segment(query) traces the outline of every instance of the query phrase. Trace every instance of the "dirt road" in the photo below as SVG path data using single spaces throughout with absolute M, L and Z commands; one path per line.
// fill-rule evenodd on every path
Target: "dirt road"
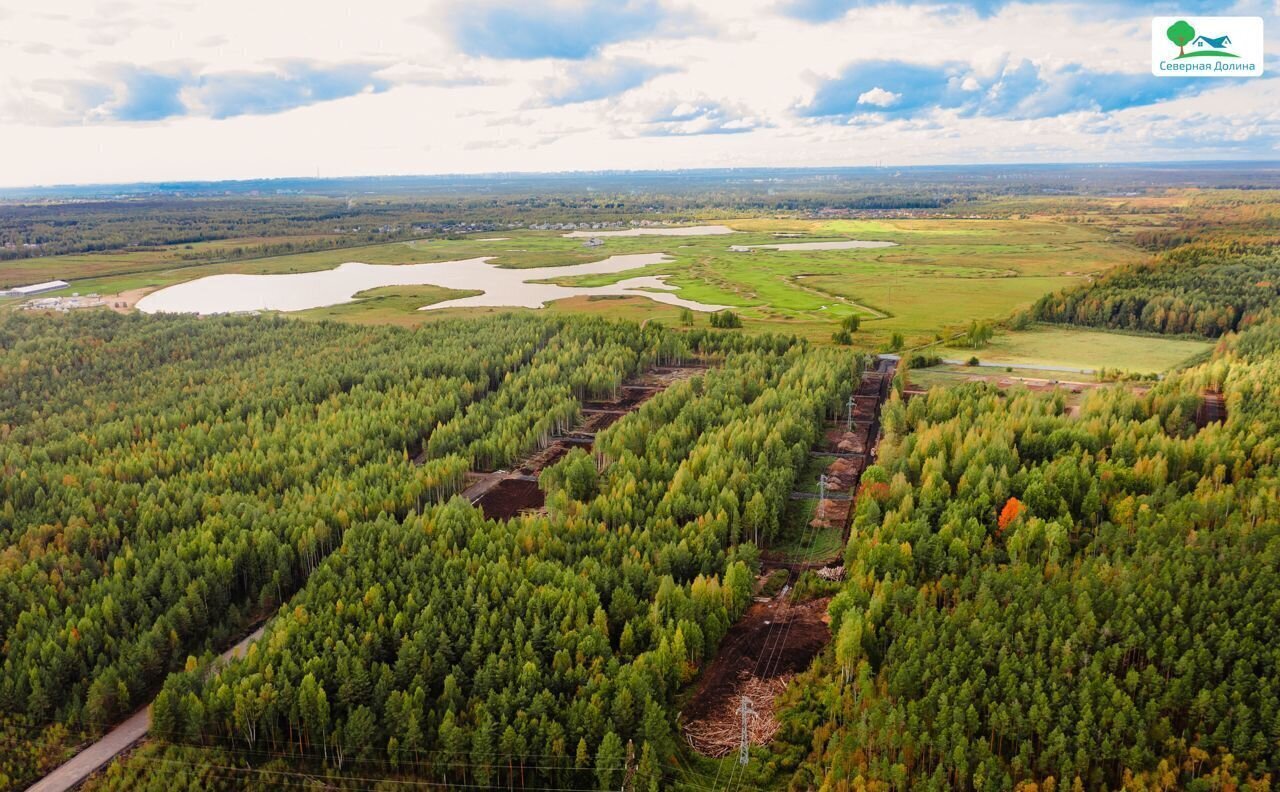
M 99 740 L 86 748 L 28 789 L 28 792 L 66 792 L 76 787 L 91 775 L 146 735 L 149 727 L 149 706 L 138 711 Z M 250 645 L 262 635 L 266 625 L 259 628 L 220 656 L 220 662 L 245 656 Z

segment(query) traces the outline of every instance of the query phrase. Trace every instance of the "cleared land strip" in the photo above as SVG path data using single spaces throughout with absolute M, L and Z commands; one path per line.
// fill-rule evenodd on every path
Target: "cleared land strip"
M 770 743 L 780 727 L 774 712 L 774 701 L 795 675 L 804 671 L 831 640 L 827 607 L 830 597 L 797 602 L 790 586 L 796 576 L 806 571 L 819 572 L 832 562 L 811 557 L 816 530 L 824 526 L 840 528 L 843 545 L 847 540 L 858 477 L 876 457 L 880 408 L 887 399 L 898 358 L 881 357 L 875 369 L 863 373 L 851 403 L 848 419 L 829 427 L 815 453 L 839 458 L 827 474 L 839 479 L 844 493 L 827 492 L 822 502 L 824 511 L 807 526 L 807 550 L 797 559 L 762 557 L 762 581 L 778 570 L 786 570 L 788 582 L 773 596 L 757 599 L 725 635 L 717 653 L 701 673 L 693 695 L 681 714 L 681 729 L 688 744 L 699 753 L 716 759 L 730 755 L 739 749 L 742 737 L 741 701 L 747 696 L 754 711 L 746 738 L 753 746 Z
M 710 364 L 704 361 L 693 361 L 679 365 L 654 365 L 632 380 L 620 386 L 618 399 L 610 401 L 584 401 L 581 411 L 583 418 L 579 425 L 563 435 L 553 437 L 548 444 L 535 450 L 508 468 L 490 472 L 472 471 L 467 474 L 472 482 L 462 494 L 490 519 L 509 519 L 523 512 L 532 512 L 541 509 L 544 503 L 544 496 L 537 483 L 542 470 L 554 464 L 575 447 L 589 452 L 593 448 L 595 435 L 640 407 L 647 401 L 677 382 L 706 372 Z
M 75 788 L 93 774 L 146 735 L 150 725 L 149 706 L 139 710 L 96 742 L 87 747 L 29 788 L 27 792 L 66 792 Z M 264 624 L 221 655 L 218 662 L 223 663 L 245 655 L 250 645 L 264 633 Z

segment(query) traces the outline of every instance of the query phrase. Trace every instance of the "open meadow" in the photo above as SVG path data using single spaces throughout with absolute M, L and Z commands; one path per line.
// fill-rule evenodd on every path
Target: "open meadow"
M 679 298 L 713 306 L 727 306 L 742 317 L 746 332 L 783 332 L 827 343 L 839 320 L 856 313 L 862 322 L 854 344 L 863 349 L 880 349 L 897 333 L 911 346 L 954 333 L 972 318 L 999 321 L 1031 305 L 1042 295 L 1079 284 L 1115 266 L 1139 260 L 1144 255 L 1108 230 L 1051 219 L 908 219 L 815 221 L 794 219 L 746 218 L 719 221 L 734 229 L 732 234 L 569 237 L 558 231 L 515 231 L 450 239 L 415 240 L 221 262 L 190 263 L 190 246 L 95 254 L 78 254 L 5 263 L 5 278 L 19 283 L 59 278 L 73 284 L 58 294 L 143 294 L 212 275 L 278 275 L 329 270 L 351 260 L 374 265 L 424 264 L 486 257 L 498 267 L 518 269 L 580 265 L 619 255 L 664 253 L 665 261 L 620 272 L 590 275 L 561 275 L 550 282 L 562 287 L 601 288 L 633 278 L 660 276 Z M 502 306 L 420 312 L 418 308 L 486 289 L 480 277 L 460 294 L 430 286 L 393 286 L 353 296 L 352 302 L 299 312 L 297 316 L 355 322 L 412 325 L 447 317 L 493 313 Z M 680 325 L 681 310 L 652 301 L 639 291 L 626 295 L 572 297 L 550 303 L 551 312 L 594 313 Z M 852 240 L 893 244 L 879 248 L 811 249 Z M 710 315 L 696 311 L 691 326 L 707 326 Z M 772 249 L 752 246 L 800 244 L 804 249 Z
M 1038 366 L 1081 370 L 1090 373 L 1100 370 L 1115 370 L 1141 374 L 1154 374 L 1164 372 L 1208 353 L 1213 347 L 1213 343 L 1203 339 L 1141 335 L 1059 326 L 1039 325 L 1027 330 L 997 334 L 985 348 L 975 349 L 956 345 L 933 347 L 929 352 L 948 360 L 969 360 L 972 356 L 985 364 L 996 364 L 1033 369 Z

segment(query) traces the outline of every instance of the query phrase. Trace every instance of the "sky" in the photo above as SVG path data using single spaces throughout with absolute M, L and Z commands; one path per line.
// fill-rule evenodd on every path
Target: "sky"
M 1280 25 L 1280 0 L 1129 2 L 794 0 L 343 0 L 160 0 L 107 2 L 0 0 L 0 186 L 204 179 L 579 170 L 1244 159 L 1280 159 Z M 1264 18 L 1268 75 L 1252 78 L 1161 79 L 1150 75 L 1152 14 L 1236 14 Z

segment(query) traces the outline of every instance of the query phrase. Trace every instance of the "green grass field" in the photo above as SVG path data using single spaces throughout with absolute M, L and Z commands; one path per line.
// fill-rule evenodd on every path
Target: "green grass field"
M 946 359 L 966 360 L 974 356 L 984 363 L 997 363 L 1033 369 L 1039 366 L 1056 366 L 1084 369 L 1115 369 L 1143 374 L 1161 373 L 1211 349 L 1214 343 L 1202 340 L 1135 335 L 1062 326 L 1040 325 L 1026 331 L 997 334 L 988 347 L 977 350 L 958 346 L 931 347 L 930 352 Z M 1067 374 L 1057 373 L 1058 378 L 1070 378 Z
M 793 499 L 788 501 L 782 520 L 782 534 L 767 550 L 768 555 L 787 562 L 828 562 L 836 559 L 843 550 L 843 532 L 836 528 L 812 529 L 809 523 L 814 519 L 819 501 L 815 499 Z M 817 494 L 819 478 L 837 457 L 828 455 L 809 456 L 805 467 L 797 476 L 794 486 L 795 491 Z
M 641 275 L 665 275 L 683 298 L 732 307 L 742 315 L 746 332 L 785 332 L 827 343 L 840 318 L 857 313 L 864 321 L 855 343 L 860 349 L 881 349 L 893 333 L 902 333 L 910 344 L 927 342 L 974 319 L 1003 319 L 1044 294 L 1082 282 L 1086 276 L 1144 256 L 1103 229 L 1046 220 L 934 220 L 816 221 L 751 218 L 721 221 L 740 231 L 732 235 L 692 237 L 608 237 L 596 248 L 554 232 L 515 231 L 506 239 L 476 238 L 419 240 L 207 264 L 191 264 L 180 259 L 192 251 L 187 246 L 141 251 L 55 257 L 6 263 L 5 276 L 16 283 L 61 278 L 73 283 L 66 292 L 113 294 L 141 288 L 157 288 L 220 273 L 277 274 L 329 269 L 348 261 L 382 264 L 427 263 L 489 256 L 499 266 L 523 268 L 584 263 L 619 254 L 663 252 L 672 260 L 623 273 L 561 279 L 564 285 L 602 285 Z M 304 318 L 413 324 L 444 316 L 506 309 L 465 309 L 418 313 L 433 293 L 399 290 L 394 294 L 377 294 L 344 306 L 301 312 Z M 589 312 L 678 325 L 679 310 L 641 297 L 616 299 L 571 298 L 554 303 L 552 311 Z M 858 239 L 895 242 L 895 247 L 822 251 L 730 251 L 730 246 L 813 240 Z M 694 326 L 706 326 L 707 316 L 699 314 Z M 781 233 L 807 236 L 778 239 Z
M 957 276 L 940 272 L 934 268 L 917 269 L 910 266 L 901 266 L 884 271 L 870 266 L 865 272 L 805 278 L 804 283 L 815 289 L 862 306 L 863 326 L 868 332 L 879 334 L 900 331 L 909 343 L 922 341 L 943 328 L 960 326 L 974 318 L 998 319 L 1030 306 L 1042 295 L 1074 285 L 1079 279 L 1068 276 L 992 277 L 970 274 Z M 887 315 L 882 319 L 875 319 L 872 311 Z
M 809 529 L 803 534 L 787 537 L 770 549 L 770 554 L 787 563 L 809 563 L 826 564 L 838 560 L 844 549 L 842 530 L 835 528 L 822 528 L 817 530 Z M 806 502 L 816 505 L 816 500 Z M 811 505 L 810 513 L 816 507 Z
M 445 301 L 481 294 L 479 290 L 458 290 L 427 285 L 423 286 L 394 286 L 371 289 L 358 293 L 354 302 L 312 309 L 291 314 L 299 318 L 317 320 L 334 320 L 360 324 L 392 324 L 404 326 L 411 326 L 427 320 L 430 314 L 418 310 L 422 307 Z

